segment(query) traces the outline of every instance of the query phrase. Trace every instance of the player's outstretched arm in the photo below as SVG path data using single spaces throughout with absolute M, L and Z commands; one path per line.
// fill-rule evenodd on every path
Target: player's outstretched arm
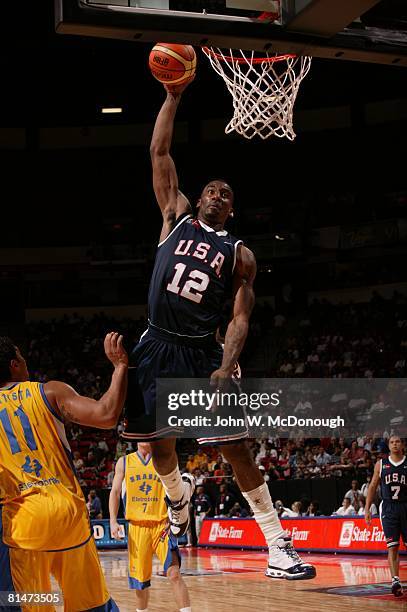
M 123 338 L 116 333 L 112 332 L 106 335 L 104 342 L 105 354 L 114 366 L 110 387 L 100 399 L 96 400 L 79 395 L 74 389 L 65 383 L 58 381 L 50 381 L 43 386 L 47 398 L 54 410 L 62 416 L 66 421 L 70 421 L 87 426 L 105 429 L 109 429 L 115 427 L 124 406 L 127 390 L 128 356 L 122 344 Z
M 157 117 L 151 142 L 150 151 L 153 173 L 153 184 L 155 195 L 163 216 L 163 226 L 160 238 L 160 242 L 165 239 L 173 228 L 175 220 L 183 213 L 191 211 L 191 206 L 187 198 L 179 191 L 176 167 L 170 152 L 173 134 L 175 116 L 181 97 L 182 89 L 176 92 L 167 92 L 167 97 Z
M 220 378 L 229 378 L 232 374 L 247 337 L 249 329 L 249 321 L 255 302 L 255 298 L 253 286 L 257 269 L 256 261 L 253 253 L 247 248 L 239 245 L 234 276 L 234 296 L 233 313 L 232 318 L 228 325 L 225 336 L 224 353 L 221 368 L 215 371 L 212 375 L 211 379 L 213 383 L 218 386 Z
M 109 498 L 109 505 L 110 527 L 112 537 L 116 539 L 120 539 L 120 526 L 117 520 L 118 510 L 119 510 L 121 490 L 124 477 L 124 458 L 120 457 L 115 466 L 115 473 Z
M 373 475 L 368 489 L 365 505 L 365 519 L 368 525 L 371 521 L 371 515 L 370 508 L 373 502 L 380 479 L 381 460 L 378 460 L 375 466 Z

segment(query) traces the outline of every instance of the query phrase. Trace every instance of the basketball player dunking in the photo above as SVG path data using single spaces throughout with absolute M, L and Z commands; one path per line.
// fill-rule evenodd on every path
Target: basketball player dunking
M 174 439 L 160 439 L 160 431 L 155 430 L 156 377 L 211 378 L 211 382 L 218 390 L 231 378 L 248 333 L 250 316 L 255 301 L 253 287 L 256 270 L 256 262 L 253 253 L 223 228 L 233 213 L 234 193 L 225 180 L 213 180 L 204 187 L 197 205 L 197 217 L 193 218 L 189 201 L 179 190 L 176 168 L 170 153 L 175 115 L 185 85 L 170 90 L 156 120 L 150 149 L 152 162 L 154 191 L 163 217 L 163 223 L 149 291 L 149 327 L 134 350 L 129 375 L 129 396 L 127 402 L 127 425 L 125 435 L 127 439 L 141 439 L 151 442 L 153 463 L 164 485 L 169 502 L 169 515 L 173 534 L 179 536 L 187 530 L 189 522 L 188 504 L 194 488 L 193 477 L 188 474 L 180 475 Z M 269 550 L 269 561 L 266 575 L 273 578 L 300 579 L 313 578 L 316 574 L 315 567 L 302 562 L 282 528 L 273 505 L 267 485 L 252 458 L 246 442 L 247 429 L 228 437 L 201 440 L 221 445 L 223 455 L 231 465 L 240 488 L 264 534 Z M 233 298 L 233 313 L 226 331 L 223 350 L 215 339 L 224 304 L 231 294 Z M 137 413 L 140 396 L 134 388 L 141 389 L 144 403 L 143 414 Z
M 368 524 L 371 520 L 370 507 L 374 499 L 377 488 L 380 482 L 382 500 L 379 511 L 382 525 L 388 548 L 388 559 L 392 577 L 392 593 L 397 597 L 403 596 L 403 590 L 399 575 L 399 542 L 401 536 L 407 546 L 407 459 L 404 452 L 404 446 L 400 436 L 392 435 L 389 440 L 389 447 L 390 453 L 389 457 L 377 461 L 368 491 L 365 507 L 365 517 Z

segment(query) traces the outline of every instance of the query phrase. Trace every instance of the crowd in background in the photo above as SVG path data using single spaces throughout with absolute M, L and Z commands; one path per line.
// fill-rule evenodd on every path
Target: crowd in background
M 281 312 L 267 303 L 257 306 L 253 316 L 246 350 L 242 358 L 243 372 L 253 370 L 257 355 L 262 357 L 257 372 L 260 376 L 344 378 L 406 377 L 407 327 L 407 304 L 405 296 L 396 293 L 388 301 L 376 294 L 365 304 L 331 304 L 325 300 L 315 301 L 307 308 L 297 312 L 288 300 Z M 43 382 L 52 379 L 67 381 L 80 393 L 96 398 L 107 388 L 111 369 L 103 353 L 103 340 L 105 333 L 113 329 L 122 332 L 130 350 L 146 327 L 146 321 L 127 319 L 115 320 L 101 313 L 88 320 L 74 314 L 55 321 L 30 323 L 27 330 L 28 343 L 25 352 L 32 379 Z M 250 441 L 253 456 L 266 481 L 291 480 L 333 479 L 345 476 L 356 481 L 359 492 L 357 498 L 346 496 L 341 508 L 331 508 L 338 514 L 358 513 L 363 507 L 367 484 L 373 472 L 375 462 L 386 450 L 386 433 L 382 430 L 375 437 L 352 439 L 335 438 L 313 439 L 264 438 Z M 248 512 L 235 484 L 231 467 L 223 458 L 219 448 L 213 446 L 200 449 L 191 440 L 180 440 L 178 450 L 182 465 L 196 477 L 197 487 L 194 503 L 197 516 L 245 516 Z M 116 431 L 97 431 L 75 425 L 67 425 L 75 466 L 80 482 L 86 493 L 111 487 L 115 463 L 119 457 L 133 450 L 132 444 L 120 440 L 121 423 Z M 318 500 L 298 500 L 293 508 L 286 508 L 283 500 L 276 500 L 280 513 L 318 514 Z

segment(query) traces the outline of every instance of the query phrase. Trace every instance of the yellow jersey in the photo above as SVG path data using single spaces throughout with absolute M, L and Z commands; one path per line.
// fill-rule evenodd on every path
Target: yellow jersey
M 6 544 L 12 547 L 40 551 L 54 551 L 77 547 L 88 541 L 91 535 L 90 526 L 85 500 L 75 473 L 62 419 L 48 401 L 41 383 L 31 382 L 14 383 L 0 390 L 0 508 L 2 513 L 3 539 Z
M 124 456 L 124 477 L 122 485 L 122 495 L 125 511 L 125 518 L 130 521 L 139 523 L 152 522 L 161 522 L 167 519 L 167 509 L 165 501 L 165 491 L 152 463 L 151 454 L 145 458 L 137 452 Z

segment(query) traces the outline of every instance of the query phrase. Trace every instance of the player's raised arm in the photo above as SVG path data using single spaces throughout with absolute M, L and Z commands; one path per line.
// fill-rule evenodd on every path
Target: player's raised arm
M 234 293 L 233 314 L 226 331 L 225 337 L 224 352 L 221 367 L 213 373 L 211 379 L 214 384 L 219 385 L 219 379 L 229 378 L 232 374 L 243 347 L 248 334 L 249 326 L 249 320 L 254 306 L 255 300 L 253 285 L 255 279 L 257 268 L 255 257 L 249 249 L 243 246 L 239 246 L 237 256 L 234 277 Z
M 117 518 L 120 502 L 121 489 L 125 474 L 124 469 L 124 458 L 120 457 L 115 466 L 115 473 L 109 498 L 109 505 L 110 527 L 112 537 L 116 539 L 121 539 L 120 532 L 120 526 L 117 520 Z
M 151 142 L 150 151 L 153 173 L 153 184 L 155 195 L 163 216 L 163 226 L 160 241 L 164 240 L 173 227 L 175 221 L 182 213 L 191 211 L 191 207 L 187 198 L 179 191 L 178 182 L 178 177 L 174 161 L 170 153 L 176 111 L 181 98 L 181 94 L 186 85 L 180 86 L 178 91 L 167 92 L 167 97 L 157 117 Z
M 54 410 L 66 420 L 87 426 L 105 429 L 109 429 L 115 427 L 123 408 L 126 396 L 127 388 L 128 356 L 122 344 L 123 338 L 116 333 L 111 332 L 105 337 L 104 346 L 106 355 L 113 365 L 114 369 L 109 388 L 99 400 L 93 399 L 79 395 L 74 389 L 65 383 L 57 381 L 50 381 L 43 386 L 48 401 Z
M 373 502 L 380 479 L 381 460 L 378 460 L 375 466 L 373 475 L 369 486 L 365 504 L 365 519 L 368 525 L 371 521 L 371 515 L 370 508 Z

